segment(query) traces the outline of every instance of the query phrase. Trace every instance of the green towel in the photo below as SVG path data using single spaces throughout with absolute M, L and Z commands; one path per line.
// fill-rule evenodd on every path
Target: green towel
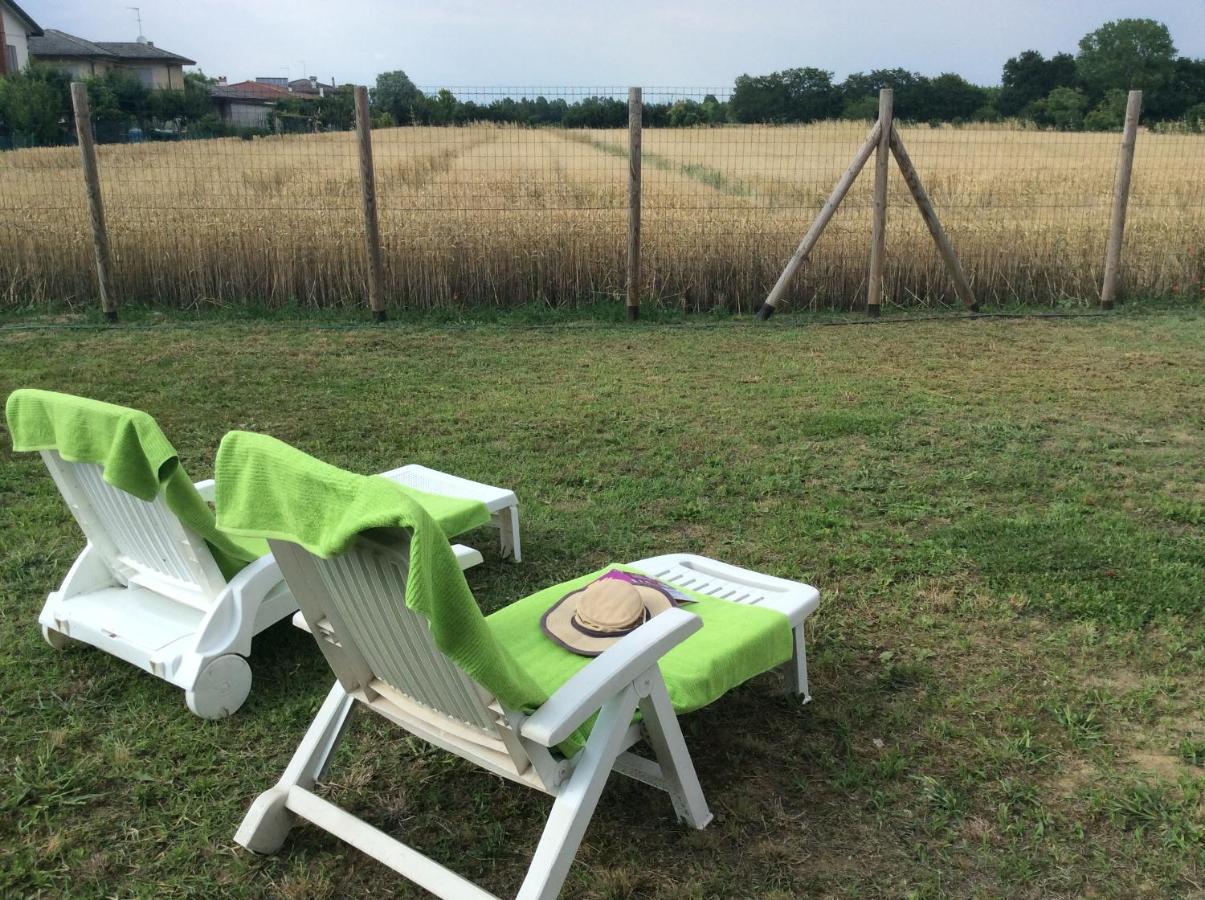
M 445 534 L 430 513 L 408 490 L 383 477 L 359 475 L 331 466 L 269 436 L 235 431 L 223 437 L 216 460 L 220 528 L 237 535 L 290 541 L 325 559 L 342 552 L 361 531 L 406 528 L 411 534 L 405 603 L 427 619 L 436 643 L 458 666 L 510 708 L 531 710 L 540 705 L 549 694 L 515 662 L 493 635 L 476 604 Z M 474 524 L 488 520 L 488 510 L 478 502 Z
M 660 666 L 675 712 L 686 713 L 706 706 L 737 685 L 792 658 L 793 642 L 789 620 L 778 611 L 740 604 L 683 589 L 696 602 L 682 607 L 703 619 L 704 627 L 661 658 Z M 632 566 L 614 565 L 526 597 L 489 616 L 486 621 L 495 636 L 539 683 L 559 686 L 590 662 L 590 658 L 574 654 L 552 641 L 541 631 L 540 620 L 547 609 L 567 594 L 580 588 L 612 569 L 638 572 Z
M 382 476 L 362 476 L 330 465 L 265 434 L 230 432 L 222 439 L 215 464 L 216 496 L 219 527 L 226 533 L 259 539 L 274 538 L 297 543 L 324 559 L 340 553 L 358 533 L 377 527 L 397 527 L 398 496 L 421 508 L 437 527 L 442 541 L 490 521 L 490 512 L 480 501 L 426 493 L 394 482 Z
M 539 620 L 545 610 L 567 593 L 595 579 L 604 570 L 540 591 L 486 618 L 482 616 L 447 541 L 427 512 L 403 489 L 385 479 L 352 474 L 315 459 L 271 437 L 235 431 L 223 439 L 216 462 L 221 527 L 236 534 L 292 541 L 325 558 L 338 554 L 363 530 L 398 527 L 412 531 L 405 603 L 428 620 L 435 642 L 450 659 L 509 708 L 532 711 L 590 661 L 556 645 L 540 631 Z M 736 685 L 791 658 L 792 640 L 788 619 L 776 612 L 688 592 L 697 601 L 688 608 L 703 619 L 705 627 L 662 658 L 662 669 L 675 710 L 686 712 L 708 704 Z M 589 730 L 590 722 L 558 748 L 568 757 L 580 749 Z
M 6 415 L 14 451 L 56 450 L 67 461 L 100 464 L 105 482 L 140 499 L 151 502 L 161 491 L 167 504 L 180 521 L 206 540 L 223 575 L 228 579 L 252 561 L 269 552 L 264 540 L 239 540 L 218 531 L 214 515 L 180 465 L 176 451 L 150 415 L 134 409 L 51 391 L 23 389 L 12 392 L 6 403 Z

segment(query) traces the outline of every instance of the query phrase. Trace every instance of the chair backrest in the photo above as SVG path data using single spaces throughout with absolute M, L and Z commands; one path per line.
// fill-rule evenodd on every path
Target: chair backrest
M 438 648 L 424 617 L 409 609 L 405 603 L 409 538 L 400 532 L 395 542 L 360 536 L 341 554 L 326 560 L 291 542 L 268 540 L 274 557 L 327 661 L 345 689 L 358 695 L 384 715 L 433 742 L 508 777 L 531 782 L 537 780 L 528 755 L 495 699 Z
M 101 465 L 64 460 L 55 450 L 45 450 L 41 454 L 56 484 L 89 542 L 97 549 L 107 567 L 122 582 L 142 586 L 175 600 L 207 610 L 227 583 L 204 539 L 182 524 L 168 506 L 162 494 L 147 502 L 106 483 Z

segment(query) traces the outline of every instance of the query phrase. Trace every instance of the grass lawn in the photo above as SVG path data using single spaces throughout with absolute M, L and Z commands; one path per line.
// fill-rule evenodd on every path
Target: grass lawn
M 517 327 L 408 325 L 352 329 L 221 323 L 149 329 L 0 330 L 0 390 L 37 385 L 142 407 L 157 417 L 195 478 L 208 477 L 220 435 L 235 427 L 268 432 L 336 464 L 367 473 L 414 461 L 516 489 L 523 504 L 525 563 L 501 563 L 488 533 L 470 536 L 487 557 L 467 578 L 487 611 L 580 572 L 665 551 L 689 550 L 817 585 L 824 595 L 811 632 L 812 705 L 781 697 L 778 674 L 761 676 L 682 722 L 716 821 L 702 833 L 676 826 L 665 796 L 621 777 L 610 781 L 565 890 L 568 897 L 1202 896 L 1205 891 L 1205 463 L 1205 312 L 1175 310 L 1079 321 L 971 321 L 878 327 L 792 328 L 788 316 L 766 325 Z M 233 844 L 232 834 L 252 797 L 276 780 L 332 680 L 310 638 L 283 622 L 256 639 L 252 697 L 233 719 L 207 723 L 187 713 L 181 691 L 93 650 L 52 651 L 40 638 L 34 617 L 80 548 L 82 539 L 36 454 L 13 455 L 5 433 L 0 452 L 0 896 L 422 896 L 394 874 L 313 828 L 299 827 L 280 856 L 256 859 Z M 327 790 L 365 817 L 504 896 L 517 889 L 550 801 L 361 716 L 336 759 Z

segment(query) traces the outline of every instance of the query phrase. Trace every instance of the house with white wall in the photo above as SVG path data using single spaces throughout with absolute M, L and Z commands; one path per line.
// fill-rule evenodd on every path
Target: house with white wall
M 16 4 L 15 0 L 0 0 L 0 76 L 18 73 L 28 66 L 30 57 L 29 50 L 29 39 L 42 37 L 43 31 L 36 22 Z
M 29 40 L 29 51 L 31 58 L 40 63 L 66 70 L 75 80 L 101 74 L 111 69 L 121 69 L 129 72 L 152 90 L 170 89 L 177 90 L 184 89 L 183 67 L 196 64 L 193 60 L 159 47 L 142 37 L 133 42 L 95 42 L 54 29 L 45 29 L 44 33 Z

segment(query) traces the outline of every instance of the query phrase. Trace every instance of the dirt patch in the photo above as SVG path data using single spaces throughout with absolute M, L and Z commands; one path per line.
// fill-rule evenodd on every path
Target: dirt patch
M 1117 670 L 1104 674 L 1095 674 L 1085 678 L 1085 683 L 1090 687 L 1105 689 L 1119 696 L 1140 689 L 1143 685 L 1144 677 L 1134 672 L 1127 670 Z
M 1077 760 L 1072 760 L 1065 767 L 1062 772 L 1053 782 L 1053 787 L 1058 794 L 1067 797 L 1074 796 L 1080 793 L 1098 774 L 1096 768 L 1087 763 Z
M 1173 756 L 1163 753 L 1144 751 L 1132 751 L 1129 756 L 1130 761 L 1141 770 L 1146 773 L 1170 780 L 1176 780 L 1184 775 L 1201 775 L 1202 769 L 1187 764 Z

